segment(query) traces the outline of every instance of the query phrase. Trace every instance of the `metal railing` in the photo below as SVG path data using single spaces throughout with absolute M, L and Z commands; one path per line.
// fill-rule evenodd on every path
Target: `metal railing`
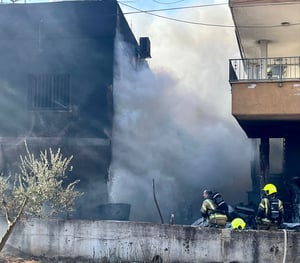
M 272 58 L 263 58 L 241 59 L 229 59 L 229 82 L 244 81 L 253 81 L 280 80 L 280 81 L 298 79 L 296 80 L 300 80 L 300 57 L 276 57 Z

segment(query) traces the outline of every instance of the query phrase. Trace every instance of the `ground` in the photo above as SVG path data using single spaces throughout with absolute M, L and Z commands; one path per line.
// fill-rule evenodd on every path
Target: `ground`
M 0 263 L 42 263 L 42 262 L 38 260 L 32 259 L 29 257 L 24 255 L 22 256 L 11 255 L 6 253 L 1 253 L 0 256 Z
M 13 248 L 7 244 L 4 248 L 3 251 L 0 252 L 0 263 L 44 263 L 45 261 L 40 260 L 29 255 L 25 254 L 18 250 Z
M 92 261 L 89 259 L 81 257 L 73 258 L 54 258 L 38 257 L 34 257 L 20 252 L 20 251 L 13 249 L 13 251 L 10 247 L 8 250 L 6 246 L 6 248 L 3 252 L 0 252 L 0 263 L 58 263 L 56 262 L 65 263 L 75 263 L 73 262 L 80 263 L 89 263 Z M 110 262 L 107 260 L 100 261 L 104 263 L 106 263 Z

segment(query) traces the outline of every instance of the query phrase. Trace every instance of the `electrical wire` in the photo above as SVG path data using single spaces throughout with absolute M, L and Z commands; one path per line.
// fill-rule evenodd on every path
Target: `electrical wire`
M 162 9 L 146 10 L 142 10 L 126 4 L 120 2 L 120 5 L 121 4 L 137 11 L 133 12 L 124 12 L 124 15 L 137 14 L 146 14 L 158 17 L 164 19 L 182 23 L 205 26 L 215 27 L 226 28 L 236 28 L 234 27 L 241 28 L 258 28 L 256 29 L 263 28 L 282 28 L 282 25 L 242 25 L 238 26 L 232 25 L 214 24 L 210 23 L 196 22 L 185 20 L 174 18 L 169 17 L 153 13 L 153 12 L 164 11 L 179 9 L 196 8 L 209 6 L 224 5 L 224 3 L 220 4 L 203 5 L 199 6 L 192 6 L 182 7 L 172 8 Z M 288 25 L 290 26 L 295 26 L 300 25 L 300 23 L 297 23 L 293 24 Z
M 170 4 L 174 4 L 185 1 L 186 0 L 179 0 L 171 2 L 166 2 L 168 3 L 164 2 L 161 2 L 157 0 L 151 0 L 154 2 L 161 4 L 166 4 L 166 5 Z
M 137 2 L 140 0 L 130 0 L 126 1 L 118 1 L 118 3 L 128 3 L 126 2 L 131 3 Z
M 127 4 L 121 3 L 119 4 L 121 4 L 128 7 L 133 9 L 137 11 L 133 12 L 124 12 L 124 15 L 137 14 L 145 13 L 150 15 L 165 19 L 178 22 L 190 24 L 207 26 L 218 27 L 227 27 L 232 28 L 235 26 L 233 25 L 227 25 L 213 24 L 205 23 L 195 22 L 184 20 L 173 18 L 156 14 L 152 13 L 154 12 L 163 11 L 167 11 L 179 9 L 186 9 L 195 8 L 212 6 L 221 5 L 227 5 L 227 3 L 215 4 L 202 5 L 192 6 L 181 7 L 173 8 L 159 9 L 147 10 L 143 10 L 139 9 Z
M 132 14 L 149 13 L 153 12 L 170 11 L 174 10 L 191 9 L 196 8 L 209 7 L 214 6 L 227 5 L 227 3 L 211 4 L 202 5 L 186 6 L 180 7 L 166 8 L 156 9 L 142 10 L 129 5 L 123 4 L 123 2 L 119 2 L 119 3 L 124 5 L 130 8 L 137 10 L 138 11 L 127 12 L 123 14 Z

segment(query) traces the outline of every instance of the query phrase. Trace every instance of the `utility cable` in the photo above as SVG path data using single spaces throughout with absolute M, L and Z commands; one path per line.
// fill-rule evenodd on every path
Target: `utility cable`
M 137 11 L 133 12 L 124 12 L 124 15 L 135 14 L 140 14 L 142 13 L 150 15 L 169 20 L 188 24 L 214 27 L 227 28 L 236 28 L 234 27 L 241 28 L 258 28 L 256 29 L 263 28 L 282 28 L 282 25 L 242 25 L 238 26 L 232 25 L 212 24 L 208 23 L 196 22 L 179 19 L 169 17 L 152 13 L 153 12 L 178 9 L 184 9 L 182 8 L 177 8 L 150 10 L 142 10 L 126 4 L 122 3 L 119 3 L 133 9 Z M 288 25 L 290 26 L 295 26 L 300 25 L 300 23 L 297 23 L 293 24 Z M 191 6 L 187 7 L 184 8 L 192 8 L 201 7 L 199 6 Z M 223 4 L 218 4 L 221 5 L 225 5 Z M 214 6 L 216 5 L 215 3 Z
M 234 25 L 229 25 L 213 24 L 205 23 L 195 22 L 184 20 L 173 18 L 152 13 L 153 12 L 162 11 L 179 9 L 183 9 L 182 7 L 176 8 L 161 9 L 151 10 L 142 10 L 129 5 L 128 4 L 120 3 L 121 4 L 128 7 L 133 9 L 137 11 L 135 12 L 126 12 L 122 13 L 125 15 L 134 14 L 144 13 L 147 14 L 161 18 L 173 21 L 190 24 L 197 25 L 209 26 L 216 27 L 225 27 L 234 28 Z M 199 7 L 210 6 L 212 5 L 202 5 L 200 6 L 190 6 L 184 8 L 194 8 Z M 225 5 L 223 4 L 217 4 L 220 5 Z M 214 6 L 216 5 L 215 3 Z
M 156 9 L 142 10 L 129 5 L 124 4 L 124 2 L 119 2 L 119 3 L 124 5 L 130 8 L 137 10 L 138 11 L 127 12 L 123 14 L 131 14 L 148 13 L 154 12 L 169 11 L 177 10 L 188 9 L 201 8 L 206 7 L 219 6 L 223 5 L 227 5 L 227 3 L 211 4 L 200 5 L 186 6 L 179 7 L 165 8 Z
M 161 4 L 166 4 L 166 5 L 170 4 L 174 4 L 185 1 L 186 0 L 179 0 L 171 2 L 161 2 L 157 0 L 151 0 L 154 2 Z
M 122 1 L 118 1 L 118 3 L 131 3 L 139 1 L 140 0 L 126 0 Z

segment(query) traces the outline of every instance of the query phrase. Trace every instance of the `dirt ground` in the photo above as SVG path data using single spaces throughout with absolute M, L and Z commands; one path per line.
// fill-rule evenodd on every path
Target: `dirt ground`
M 29 258 L 31 257 L 20 256 L 16 256 L 3 253 L 3 255 L 0 255 L 0 263 L 41 263 L 43 262 L 33 259 Z
M 0 263 L 43 263 L 43 262 L 32 257 L 23 253 L 18 250 L 12 248 L 8 245 L 7 244 L 4 248 L 4 250 L 0 252 Z
M 21 254 L 17 252 L 13 251 L 13 253 L 9 252 L 0 252 L 0 263 L 58 263 L 56 262 L 63 263 L 86 263 L 95 262 L 88 259 L 79 257 L 77 258 L 55 258 L 37 257 L 33 257 L 25 254 Z M 105 261 L 100 261 L 108 263 L 110 261 L 103 260 Z
M 29 255 L 23 253 L 18 250 L 13 248 L 9 246 L 6 246 L 2 252 L 0 252 L 0 263 L 58 263 L 56 262 L 63 263 L 89 263 L 92 261 L 88 259 L 82 257 L 72 258 L 60 258 L 62 257 L 56 258 L 36 257 Z M 110 262 L 105 260 L 103 261 L 100 262 L 108 262 L 106 263 Z
M 0 262 L 3 263 L 41 263 L 41 261 L 31 260 L 24 259 L 16 257 L 9 257 L 11 258 L 1 259 Z

